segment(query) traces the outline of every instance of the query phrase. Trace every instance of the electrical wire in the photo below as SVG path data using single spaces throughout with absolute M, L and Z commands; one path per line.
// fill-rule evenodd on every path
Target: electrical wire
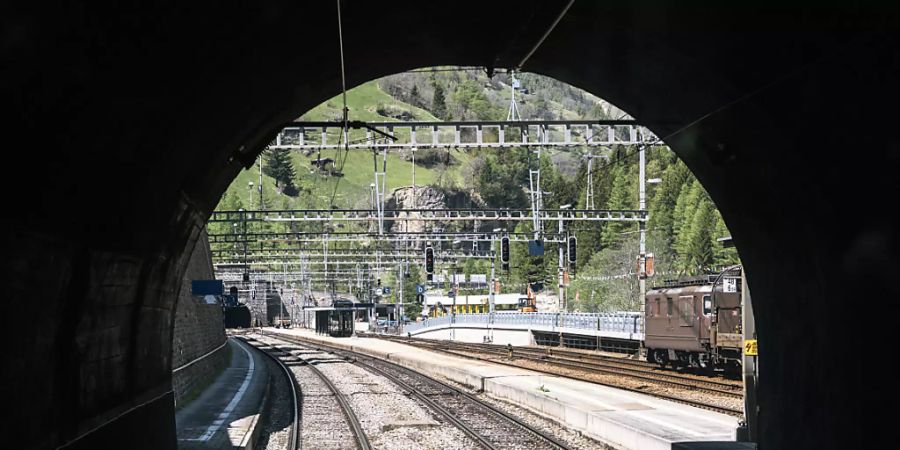
M 336 0 L 338 25 L 340 59 L 343 105 L 342 116 L 343 114 L 343 126 L 341 139 L 344 143 L 345 149 L 345 156 L 341 158 L 339 146 L 336 150 L 335 160 L 333 166 L 340 161 L 340 166 L 336 168 L 342 173 L 345 161 L 349 152 L 349 110 L 347 104 L 347 95 L 343 46 L 341 8 L 341 0 Z M 329 204 L 332 210 L 334 207 L 334 201 L 342 177 L 338 177 Z
M 575 0 L 571 0 L 564 8 L 556 18 L 540 39 L 534 46 L 525 56 L 515 68 L 516 71 L 520 71 L 527 61 L 537 50 L 565 15 L 573 4 Z

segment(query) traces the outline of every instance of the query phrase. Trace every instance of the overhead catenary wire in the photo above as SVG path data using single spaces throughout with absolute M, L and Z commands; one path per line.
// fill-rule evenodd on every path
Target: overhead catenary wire
M 348 116 L 347 95 L 345 71 L 345 67 L 343 47 L 342 27 L 341 10 L 341 0 L 336 0 L 337 6 L 338 30 L 341 73 L 343 103 L 344 141 L 347 142 L 346 135 L 348 131 Z
M 343 126 L 341 138 L 344 144 L 345 153 L 342 159 L 340 153 L 340 148 L 337 149 L 337 153 L 335 159 L 335 163 L 340 162 L 339 171 L 343 171 L 344 164 L 349 153 L 349 111 L 347 101 L 347 96 L 344 55 L 343 48 L 342 23 L 341 12 L 341 0 L 336 0 L 338 25 L 339 49 L 341 73 L 343 108 L 342 112 Z M 341 180 L 340 176 L 335 183 L 335 186 L 331 198 L 329 202 L 330 208 L 334 208 L 334 202 Z
M 522 68 L 528 60 L 537 50 L 543 43 L 550 34 L 565 15 L 574 3 L 574 0 L 570 0 L 568 4 L 563 9 L 539 40 L 523 58 L 515 68 L 516 71 L 521 71 Z

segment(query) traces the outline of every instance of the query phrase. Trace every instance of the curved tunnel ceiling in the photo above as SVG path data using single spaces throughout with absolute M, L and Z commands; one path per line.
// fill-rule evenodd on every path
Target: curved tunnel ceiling
M 47 337 L 17 351 L 28 362 L 39 353 L 55 355 L 48 373 L 29 381 L 61 394 L 22 413 L 56 429 L 52 442 L 62 442 L 167 383 L 166 332 L 172 331 L 163 314 L 150 321 L 142 310 L 169 311 L 173 297 L 163 287 L 184 272 L 184 251 L 235 174 L 255 158 L 281 125 L 340 91 L 335 4 L 274 1 L 243 4 L 179 4 L 175 7 L 71 4 L 52 9 L 31 5 L 2 14 L 3 99 L 10 114 L 4 138 L 12 191 L 6 200 L 4 282 L 24 304 L 46 302 L 52 318 Z M 859 350 L 861 336 L 851 336 L 824 347 L 821 342 L 845 323 L 846 300 L 895 293 L 898 219 L 881 213 L 897 192 L 892 171 L 900 159 L 897 143 L 880 139 L 894 124 L 881 112 L 898 102 L 896 12 L 847 7 L 840 10 L 754 9 L 692 3 L 666 6 L 647 3 L 578 1 L 522 69 L 550 76 L 589 91 L 624 109 L 665 139 L 701 180 L 723 213 L 746 264 L 758 309 L 762 374 L 760 394 L 762 442 L 768 448 L 831 447 L 861 439 L 861 428 L 845 426 L 860 405 L 859 370 L 839 363 L 831 355 Z M 514 66 L 538 40 L 566 2 L 532 1 L 501 3 L 345 2 L 343 16 L 348 86 L 416 67 L 444 65 Z M 131 325 L 116 340 L 125 350 L 123 362 L 110 363 L 128 381 L 93 392 L 78 377 L 87 365 L 79 356 L 58 356 L 64 346 L 94 332 L 89 317 L 102 302 L 103 273 L 121 274 Z M 11 332 L 29 336 L 36 331 L 23 323 Z M 10 373 L 11 385 L 30 379 L 25 373 Z M 44 267 L 64 268 L 48 282 Z M 64 412 L 46 413 L 58 399 Z M 44 281 L 39 293 L 29 287 Z

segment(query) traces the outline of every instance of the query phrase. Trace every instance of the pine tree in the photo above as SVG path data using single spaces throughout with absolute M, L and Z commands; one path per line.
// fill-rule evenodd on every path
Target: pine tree
M 447 117 L 447 109 L 445 96 L 444 91 L 440 84 L 435 83 L 434 88 L 434 92 L 432 102 L 432 112 L 438 119 L 445 120 Z
M 686 270 L 691 266 L 690 257 L 690 247 L 693 234 L 694 217 L 698 207 L 706 196 L 705 192 L 698 181 L 694 180 L 690 185 L 685 185 L 687 192 L 683 199 L 679 193 L 679 198 L 682 202 L 681 206 L 676 205 L 676 210 L 680 210 L 680 215 L 675 216 L 676 225 L 678 229 L 675 241 L 675 249 L 678 255 L 679 264 L 682 269 Z
M 410 94 L 410 104 L 418 107 L 422 107 L 422 101 L 417 85 L 413 84 Z
M 294 181 L 296 175 L 289 149 L 270 149 L 265 153 L 263 172 L 271 177 L 275 180 L 276 184 L 284 194 L 292 197 L 297 196 L 299 192 Z
M 664 170 L 661 183 L 654 190 L 655 194 L 650 204 L 651 214 L 649 219 L 648 228 L 652 230 L 657 230 L 664 239 L 662 251 L 667 253 L 671 251 L 672 242 L 675 232 L 676 205 L 683 186 L 690 178 L 690 172 L 683 163 L 677 161 Z
M 691 223 L 689 235 L 687 238 L 687 265 L 685 268 L 688 273 L 696 274 L 702 273 L 703 269 L 710 267 L 713 261 L 712 236 L 712 231 L 714 223 L 713 206 L 709 199 L 701 198 L 695 210 Z
M 613 171 L 614 180 L 607 205 L 607 209 L 616 210 L 621 210 L 634 209 L 637 205 L 635 181 L 637 177 L 632 174 L 630 168 L 623 165 L 618 165 Z M 611 221 L 604 224 L 601 240 L 604 247 L 611 247 L 616 245 L 621 241 L 622 233 L 634 226 L 624 222 Z
M 690 184 L 682 184 L 678 190 L 674 209 L 672 215 L 672 231 L 673 247 L 677 246 L 678 237 L 680 236 L 683 223 L 687 200 L 688 193 L 690 189 Z M 673 250 L 677 250 L 674 247 Z
M 740 263 L 737 252 L 734 247 L 725 248 L 723 244 L 717 239 L 730 236 L 731 234 L 727 227 L 721 214 L 718 210 L 714 210 L 714 221 L 715 223 L 711 237 L 711 242 L 713 250 L 713 264 L 718 267 L 723 267 Z

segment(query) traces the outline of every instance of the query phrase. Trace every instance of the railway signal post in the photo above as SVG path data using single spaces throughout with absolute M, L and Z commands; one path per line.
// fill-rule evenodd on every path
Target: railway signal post
M 501 266 L 503 271 L 509 271 L 510 251 L 509 247 L 510 241 L 509 236 L 503 236 L 500 241 L 501 247 Z
M 425 248 L 425 269 L 427 276 L 427 281 L 433 281 L 434 261 L 434 251 L 433 247 L 429 246 Z

